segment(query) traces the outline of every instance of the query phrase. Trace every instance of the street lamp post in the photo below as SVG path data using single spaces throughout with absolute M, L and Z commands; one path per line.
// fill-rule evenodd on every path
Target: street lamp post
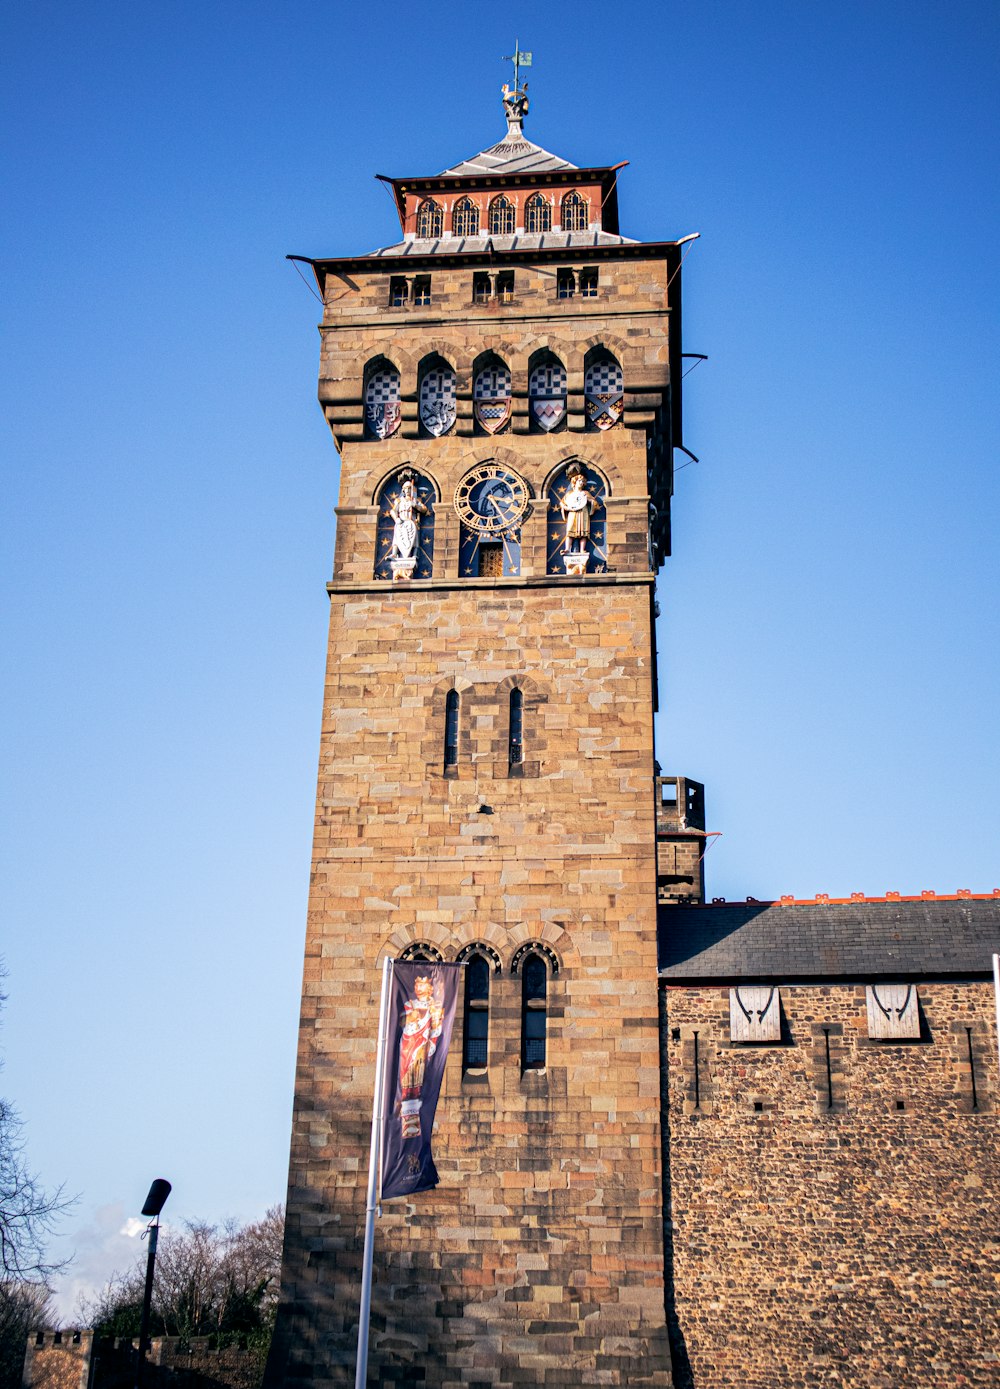
M 154 1271 L 159 1225 L 159 1215 L 171 1190 L 171 1183 L 161 1178 L 153 1180 L 141 1212 L 143 1216 L 151 1217 L 147 1232 L 149 1239 L 144 1293 L 140 1324 L 139 1345 L 133 1389 L 141 1389 L 143 1373 L 148 1345 L 148 1334 Z

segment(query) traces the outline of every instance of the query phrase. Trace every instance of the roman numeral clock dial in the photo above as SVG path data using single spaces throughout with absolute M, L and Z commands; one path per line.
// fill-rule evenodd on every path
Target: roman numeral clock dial
M 455 510 L 461 520 L 468 528 L 481 536 L 500 535 L 517 527 L 526 513 L 529 499 L 527 485 L 518 475 L 496 464 L 482 464 L 470 471 L 457 486 L 454 496 Z

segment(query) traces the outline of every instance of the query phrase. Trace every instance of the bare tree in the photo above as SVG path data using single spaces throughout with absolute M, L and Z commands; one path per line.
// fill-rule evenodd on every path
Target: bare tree
M 25 1160 L 21 1121 L 15 1109 L 0 1097 L 0 1282 L 47 1284 L 50 1276 L 65 1265 L 46 1259 L 45 1245 L 57 1217 L 73 1203 L 66 1198 L 61 1187 L 52 1193 L 47 1192 L 36 1175 L 31 1172 Z M 0 1007 L 7 997 L 0 992 Z M 0 963 L 0 979 L 5 974 Z
M 185 1339 L 210 1334 L 219 1340 L 257 1343 L 269 1339 L 277 1301 L 284 1222 L 283 1209 L 276 1205 L 260 1220 L 241 1227 L 231 1220 L 219 1225 L 191 1221 L 181 1231 L 164 1227 L 159 1242 L 152 1306 L 152 1334 L 175 1335 Z M 138 1331 L 144 1279 L 142 1258 L 131 1270 L 115 1275 L 94 1300 L 81 1304 L 80 1315 L 85 1322 L 108 1334 L 135 1335 Z

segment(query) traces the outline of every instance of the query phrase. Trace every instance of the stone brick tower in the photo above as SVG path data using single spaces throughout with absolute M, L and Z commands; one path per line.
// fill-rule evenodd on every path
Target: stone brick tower
M 657 803 L 652 734 L 656 696 L 653 603 L 654 572 L 668 550 L 672 448 L 680 442 L 680 242 L 637 243 L 619 234 L 615 167 L 576 168 L 525 138 L 526 93 L 505 91 L 506 134 L 499 143 L 437 176 L 391 179 L 403 240 L 365 255 L 311 261 L 324 301 L 319 396 L 342 460 L 291 1161 L 282 1299 L 268 1382 L 353 1384 L 380 964 L 383 956 L 467 961 L 465 996 L 449 1057 L 435 1140 L 439 1188 L 385 1208 L 377 1226 L 369 1384 L 669 1385 L 670 1375 L 664 1304 L 657 984 Z M 693 896 L 697 857 L 680 870 Z

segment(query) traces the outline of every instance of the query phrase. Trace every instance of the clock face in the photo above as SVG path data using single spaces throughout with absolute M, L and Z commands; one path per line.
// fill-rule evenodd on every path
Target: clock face
M 526 483 L 514 473 L 494 463 L 484 463 L 471 470 L 461 481 L 455 491 L 454 502 L 456 512 L 466 526 L 482 535 L 501 534 L 518 526 L 526 513 L 528 502 L 528 491 Z

